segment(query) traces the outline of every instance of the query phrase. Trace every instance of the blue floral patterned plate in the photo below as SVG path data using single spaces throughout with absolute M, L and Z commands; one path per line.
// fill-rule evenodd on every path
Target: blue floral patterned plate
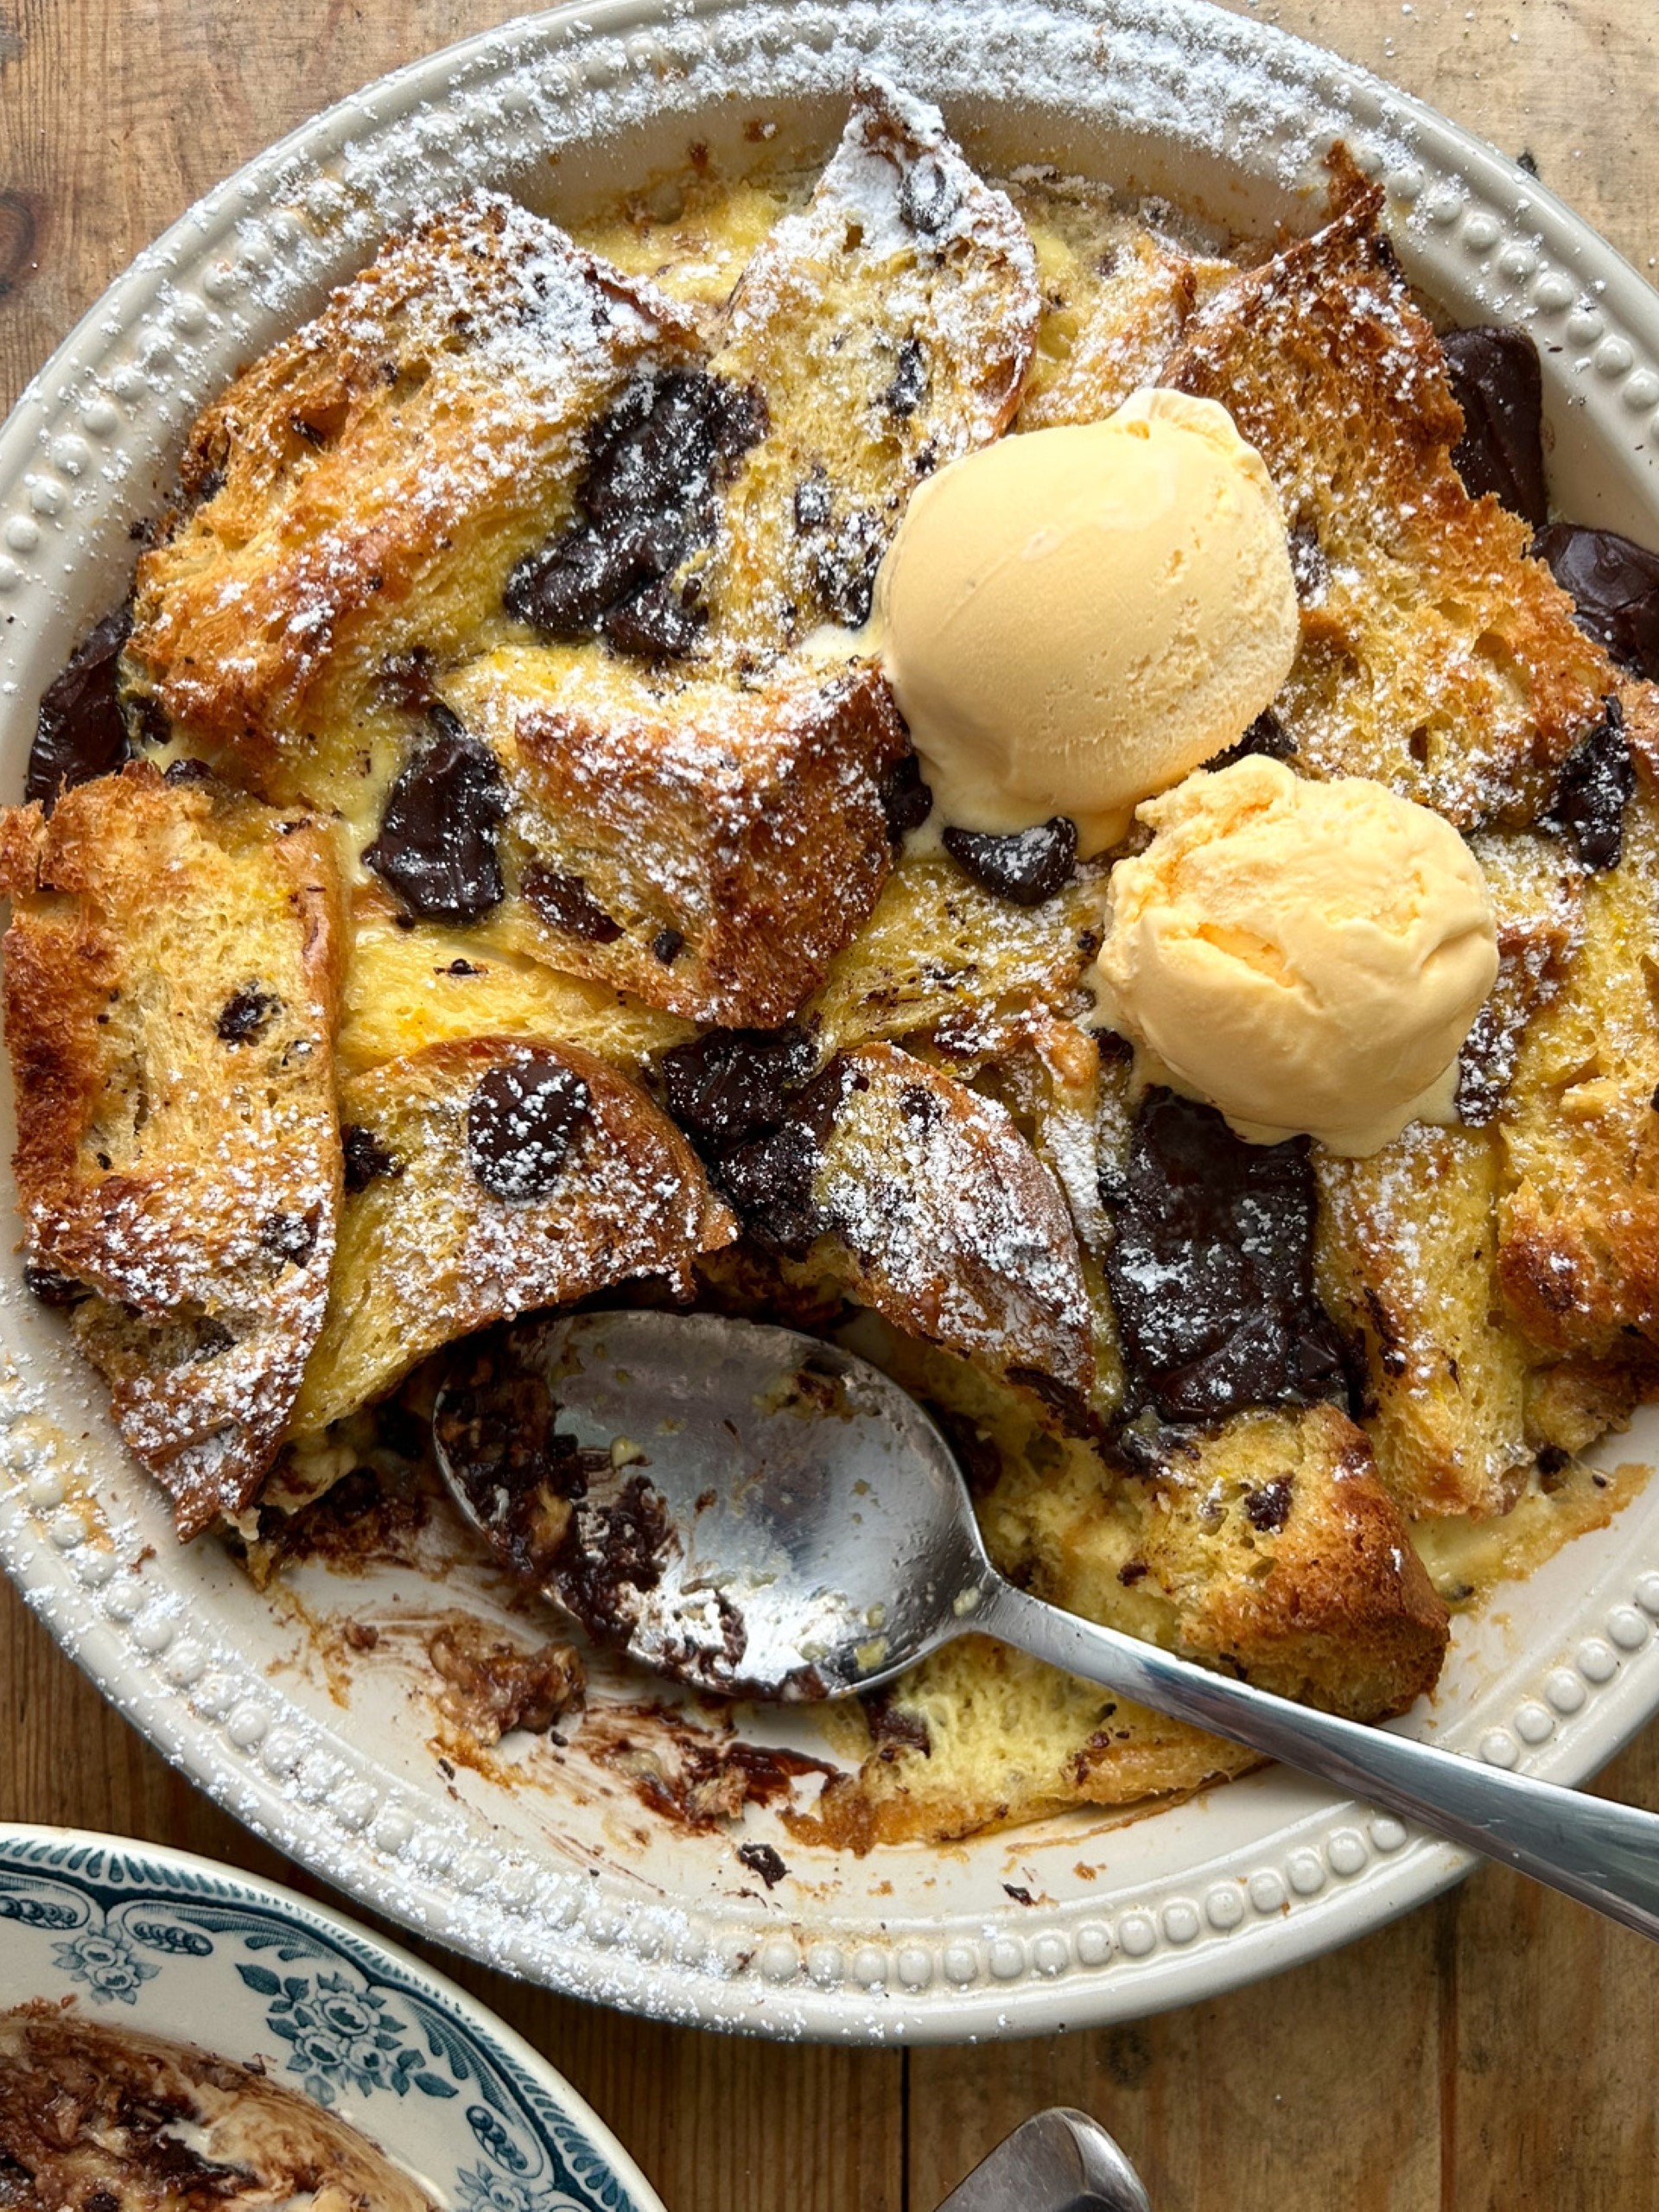
M 197 2044 L 241 2063 L 261 2057 L 270 2073 L 359 2126 L 427 2187 L 447 2212 L 664 2212 L 658 2198 L 593 2112 L 529 2046 L 454 1985 L 324 1907 L 201 1859 L 156 1847 L 64 1829 L 0 1827 L 0 2005 L 68 1999 L 121 2027 Z

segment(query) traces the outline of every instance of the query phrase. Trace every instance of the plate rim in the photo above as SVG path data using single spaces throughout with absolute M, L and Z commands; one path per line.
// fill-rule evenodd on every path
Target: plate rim
M 887 1981 L 841 1972 L 824 1984 L 799 1956 L 778 1973 L 731 1949 L 684 1977 L 582 1923 L 587 1941 L 529 1965 L 510 1941 L 486 1940 L 453 1891 L 408 1861 L 399 1843 L 370 1853 L 343 1833 L 320 1845 L 293 1796 L 251 1758 L 225 1752 L 225 1733 L 189 1721 L 116 1617 L 80 1603 L 80 1586 L 17 1482 L 0 1516 L 0 1548 L 27 1599 L 107 1697 L 171 1760 L 257 1834 L 389 1916 L 497 1967 L 650 2015 L 778 2035 L 924 2042 L 1106 2023 L 1203 1998 L 1300 1962 L 1406 1911 L 1456 1880 L 1471 1862 L 1461 1853 L 1371 1817 L 1363 1879 L 1301 1891 L 1286 1919 L 1236 1923 L 1123 1912 L 1097 1959 L 1078 1943 L 1052 1967 L 1028 1915 L 1015 1935 L 988 1936 L 971 1983 L 942 1999 L 928 1986 L 953 1978 L 946 1950 L 912 1984 L 899 1950 L 886 1955 Z M 1382 178 L 1398 217 L 1393 232 L 1414 276 L 1425 222 L 1455 236 L 1471 267 L 1533 253 L 1516 277 L 1545 309 L 1536 236 L 1548 277 L 1586 257 L 1600 288 L 1590 400 L 1617 427 L 1616 405 L 1659 419 L 1659 295 L 1554 193 L 1429 106 L 1304 39 L 1192 0 L 1042 0 L 1039 6 L 989 8 L 987 19 L 1062 22 L 1135 35 L 1176 30 L 1281 81 L 1348 138 L 1363 167 Z M 597 92 L 651 70 L 666 42 L 752 22 L 757 41 L 798 35 L 824 10 L 769 0 L 578 0 L 490 29 L 394 70 L 302 124 L 201 198 L 117 277 L 27 385 L 0 436 L 0 499 L 53 431 L 49 390 L 117 311 L 130 322 L 139 300 L 164 300 L 172 272 L 238 222 L 237 202 L 263 204 L 287 167 L 339 147 L 353 121 L 386 127 L 376 105 L 429 114 L 518 62 L 582 68 Z M 1554 1731 L 1539 1749 L 1524 1732 L 1484 1755 L 1580 1780 L 1612 1756 L 1659 1707 L 1659 1671 L 1649 1662 L 1645 1690 L 1595 1695 L 1608 1679 L 1580 1669 L 1591 1692 L 1578 1726 Z M 1641 1628 L 1659 1615 L 1659 1572 L 1640 1575 L 1636 1605 L 1614 1608 Z M 1417 160 L 1422 150 L 1465 189 L 1444 215 Z M 1319 1796 L 1320 1833 L 1366 1812 Z M 911 0 L 874 12 L 895 24 L 918 11 Z M 995 1954 L 1011 1941 L 1020 1963 L 1004 1977 Z M 1573 308 L 1565 298 L 1547 310 L 1570 329 Z M 1291 1819 L 1275 1834 L 1294 1838 L 1308 1821 Z M 185 305 L 164 308 L 188 336 Z M 78 465 L 54 462 L 73 489 Z M 0 554 L 0 594 L 15 568 Z

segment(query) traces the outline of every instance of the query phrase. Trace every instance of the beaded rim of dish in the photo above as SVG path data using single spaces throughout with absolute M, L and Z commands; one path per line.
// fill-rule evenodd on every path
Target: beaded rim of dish
M 877 67 L 944 105 L 1002 98 L 1236 161 L 1287 193 L 1311 193 L 1334 136 L 1384 188 L 1409 272 L 1435 271 L 1483 314 L 1522 320 L 1567 362 L 1573 393 L 1626 449 L 1659 434 L 1659 302 L 1548 192 L 1410 99 L 1315 48 L 1189 0 L 1011 0 L 993 10 L 965 1 L 613 0 L 513 23 L 385 79 L 320 118 L 209 195 L 131 266 L 29 386 L 0 442 L 0 714 L 23 714 L 16 638 L 49 629 L 60 659 L 94 613 L 90 582 L 122 560 L 130 502 L 154 506 L 157 465 L 232 365 L 293 327 L 417 201 L 472 185 L 510 183 L 526 158 L 670 112 L 692 118 L 734 90 L 759 102 L 843 94 L 857 71 Z M 1282 1850 L 1250 1849 L 1115 1911 L 999 1901 L 922 1929 L 821 1936 L 791 1923 L 783 1900 L 727 1899 L 708 1910 L 652 1904 L 468 1834 L 295 1703 L 189 1612 L 187 1593 L 86 1503 L 86 1456 L 42 1423 L 40 1394 L 9 1352 L 0 1370 L 0 1465 L 11 1489 L 0 1519 L 0 1552 L 60 1641 L 84 1661 L 130 1717 L 240 1817 L 321 1873 L 461 1949 L 559 1987 L 669 2018 L 737 2020 L 774 2031 L 894 2040 L 1128 2018 L 1307 1956 L 1445 1885 L 1468 1862 L 1392 1818 L 1351 1805 L 1292 1822 Z M 1573 1750 L 1659 1622 L 1659 1568 L 1640 1571 L 1595 1630 L 1555 1653 L 1504 1721 L 1487 1717 L 1471 1748 L 1491 1764 L 1582 1772 L 1592 1758 Z M 1659 1700 L 1659 1671 L 1621 1695 L 1608 1749 Z

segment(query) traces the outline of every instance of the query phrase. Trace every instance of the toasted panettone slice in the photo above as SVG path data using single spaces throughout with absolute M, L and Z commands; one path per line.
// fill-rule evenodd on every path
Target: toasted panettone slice
M 1411 1545 L 1404 1517 L 1381 1483 L 1368 1439 L 1334 1406 L 1237 1414 L 1185 1454 L 1174 1451 L 1155 1483 L 1144 1540 L 1148 1579 L 1175 1609 L 1175 1647 L 1287 1696 L 1370 1722 L 1401 1712 L 1434 1686 L 1448 1643 L 1448 1618 Z M 1056 1589 L 1080 1608 L 1091 1563 L 1076 1556 L 1077 1586 L 1058 1577 Z
M 5 1028 L 17 1101 L 16 1172 L 31 1282 L 48 1299 L 73 1305 L 76 1338 L 111 1382 L 114 1414 L 127 1444 L 174 1495 L 182 1536 L 250 1503 L 277 1447 L 323 1316 L 341 1181 L 332 1059 L 341 939 L 333 837 L 315 822 L 200 781 L 168 783 L 151 766 L 137 765 L 64 793 L 48 821 L 33 806 L 4 816 L 0 863 L 14 912 L 4 944 Z
M 1129 1121 L 1128 1063 L 1116 1058 L 1103 1059 L 1096 1039 L 1072 1020 L 1033 1010 L 1023 1036 L 976 1063 L 974 1083 L 1004 1104 L 1064 1197 L 1072 1223 L 1090 1319 L 1094 1372 L 1088 1405 L 1098 1421 L 1109 1425 L 1123 1412 L 1128 1389 L 1121 1340 L 1103 1265 L 1114 1230 L 1102 1192 L 1103 1167 L 1119 1150 Z
M 824 1266 L 844 1277 L 853 1296 L 899 1329 L 972 1359 L 1081 1419 L 1095 1380 L 1092 1319 L 1071 1217 L 1058 1187 L 1002 1106 L 888 1043 L 871 1043 L 841 1054 L 817 1083 L 815 1105 L 824 1123 L 812 1185 L 812 1206 L 831 1230 Z
M 936 1353 L 909 1374 L 911 1387 L 949 1408 L 953 1429 L 980 1440 L 963 1453 L 970 1468 L 988 1461 L 978 1485 L 981 1523 L 996 1563 L 1049 1600 L 1291 1695 L 1367 1720 L 1401 1712 L 1434 1682 L 1447 1642 L 1447 1618 L 1377 1477 L 1364 1437 L 1333 1407 L 1246 1414 L 1176 1448 L 1157 1476 L 1116 1481 L 1088 1447 L 1036 1434 L 988 1379 L 956 1373 Z M 975 1639 L 930 1658 L 882 1694 L 837 1749 L 861 1758 L 858 1773 L 825 1790 L 809 1829 L 816 1839 L 855 1849 L 899 1840 L 943 1840 L 1086 1804 L 1121 1804 L 1185 1789 L 1254 1764 L 1251 1754 Z
M 316 1433 L 391 1389 L 418 1361 L 452 1339 L 523 1312 L 571 1302 L 635 1277 L 659 1275 L 683 1293 L 692 1259 L 731 1240 L 736 1228 L 683 1137 L 635 1084 L 594 1055 L 555 1040 L 484 1038 L 438 1043 L 346 1083 L 340 1092 L 347 1179 L 332 1297 L 290 1425 L 296 1437 Z
M 370 688 L 384 664 L 416 652 L 438 659 L 473 646 L 482 625 L 498 614 L 511 565 L 568 512 L 588 428 L 638 368 L 682 359 L 696 346 L 690 313 L 577 248 L 559 228 L 499 194 L 481 194 L 418 218 L 297 334 L 269 352 L 197 420 L 181 471 L 190 512 L 139 562 L 129 663 L 132 676 L 194 740 L 233 752 L 250 778 L 289 783 L 316 772 L 305 753 L 322 737 L 349 749 L 359 741 L 345 708 Z
M 1655 946 L 1659 944 L 1659 804 L 1645 760 L 1639 752 L 1637 791 L 1624 813 L 1622 858 L 1615 868 L 1582 879 L 1582 936 L 1559 994 L 1536 1014 L 1519 1043 L 1513 1078 L 1497 1122 L 1507 1167 L 1499 1207 L 1499 1279 L 1512 1319 L 1540 1354 L 1616 1360 L 1636 1349 L 1635 1338 L 1659 1344 L 1659 1013 L 1655 996 Z
M 1562 990 L 1582 936 L 1585 873 L 1563 838 L 1548 834 L 1488 834 L 1471 840 L 1471 849 L 1483 871 L 1494 910 L 1500 969 L 1492 989 L 1478 1012 L 1462 1050 L 1457 1101 L 1459 1117 L 1468 1126 L 1488 1126 L 1503 1108 L 1528 1026 Z
M 629 991 L 649 1005 L 710 1024 L 769 1027 L 785 1020 L 817 987 L 874 906 L 893 859 L 881 787 L 909 744 L 886 680 L 871 663 L 779 670 L 756 688 L 661 672 L 593 646 L 507 649 L 483 659 L 448 687 L 450 702 L 491 746 L 506 779 L 516 895 L 491 927 L 505 942 L 559 969 Z
M 1507 1166 L 1492 1122 L 1506 1100 L 1527 1027 L 1561 993 L 1581 936 L 1586 876 L 1562 840 L 1545 834 L 1490 834 L 1474 841 L 1497 913 L 1500 974 L 1465 1046 L 1459 1098 L 1465 1129 L 1413 1125 L 1379 1154 L 1357 1160 L 1314 1154 L 1320 1193 L 1317 1259 L 1321 1300 L 1365 1361 L 1366 1420 L 1384 1482 L 1407 1514 L 1494 1514 L 1510 1510 L 1544 1435 L 1529 1411 L 1529 1355 L 1505 1314 L 1497 1278 L 1498 1210 Z
M 1084 862 L 1061 892 L 1036 907 L 1019 907 L 976 882 L 946 856 L 906 852 L 899 858 L 872 914 L 850 944 L 831 962 L 823 988 L 804 1015 L 828 1049 L 876 1039 L 898 1040 L 927 1035 L 950 1057 L 969 1060 L 1027 1040 L 1033 1024 L 1077 1005 L 1082 976 L 1098 949 L 1107 868 L 1105 862 Z
M 1275 706 L 1305 770 L 1317 775 L 1364 774 L 1442 812 L 1461 829 L 1535 820 L 1544 810 L 1559 765 L 1599 715 L 1615 680 L 1608 661 L 1575 625 L 1571 603 L 1541 563 L 1529 558 L 1529 529 L 1491 495 L 1471 499 L 1451 456 L 1463 428 L 1434 331 L 1413 301 L 1379 223 L 1381 188 L 1353 186 L 1339 215 L 1320 232 L 1239 276 L 1192 319 L 1165 381 L 1223 403 L 1267 463 L 1284 507 L 1303 606 L 1300 652 Z
M 1197 256 L 1115 206 L 1099 189 L 1079 181 L 1046 175 L 1017 181 L 1012 194 L 1033 235 L 1044 308 L 1034 354 L 1014 426 L 1022 431 L 1097 420 L 1112 412 L 1135 388 L 1156 383 L 1179 343 L 1201 294 L 1237 273 L 1234 264 Z
M 1342 1159 L 1315 1152 L 1319 1201 L 1315 1262 L 1323 1305 L 1365 1359 L 1368 1428 L 1388 1490 L 1407 1515 L 1503 1513 L 1511 1505 L 1533 1459 L 1524 1432 L 1524 1348 L 1505 1323 L 1497 1282 L 1498 1146 L 1492 1132 L 1413 1124 L 1384 1149 L 1365 1159 Z
M 932 470 L 1001 435 L 1013 417 L 1034 342 L 1041 304 L 1030 238 L 1010 200 L 980 179 L 947 135 L 938 110 L 883 83 L 860 86 L 844 135 L 805 209 L 783 218 L 749 262 L 735 289 L 714 372 L 760 393 L 769 425 L 728 487 L 716 540 L 693 569 L 710 618 L 709 646 L 727 662 L 768 657 L 825 622 L 858 627 L 868 614 L 875 569 L 915 484 Z

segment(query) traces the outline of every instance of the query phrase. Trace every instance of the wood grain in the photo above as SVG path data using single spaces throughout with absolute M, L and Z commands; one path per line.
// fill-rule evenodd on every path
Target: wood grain
M 1631 2212 L 1659 2205 L 1653 2082 L 1659 2077 L 1659 2019 L 1652 1953 L 1584 1912 L 1491 1870 L 1451 1897 L 1330 1958 L 1247 1991 L 1133 2027 L 1009 2046 L 897 2053 L 791 2049 L 641 2025 L 444 1961 L 551 2056 L 629 2143 L 673 2212 L 927 2212 L 1004 2132 L 1045 2102 L 1068 2101 L 1097 2113 L 1142 2164 L 1160 2212 L 1523 2212 L 1529 2206 Z M 518 11 L 499 0 L 0 0 L 0 405 L 137 250 L 220 176 L 319 107 L 403 61 Z M 1522 150 L 1645 272 L 1659 244 L 1659 170 L 1643 147 L 1659 78 L 1659 14 L 1624 0 L 1418 1 L 1236 0 L 1236 13 L 1253 13 L 1381 70 L 1513 153 Z M 63 1822 L 160 1839 L 318 1890 L 174 1774 L 108 1708 L 7 1589 L 0 1596 L 0 1818 Z M 1659 1731 L 1649 1731 L 1606 1776 L 1609 1793 L 1659 1807 Z

